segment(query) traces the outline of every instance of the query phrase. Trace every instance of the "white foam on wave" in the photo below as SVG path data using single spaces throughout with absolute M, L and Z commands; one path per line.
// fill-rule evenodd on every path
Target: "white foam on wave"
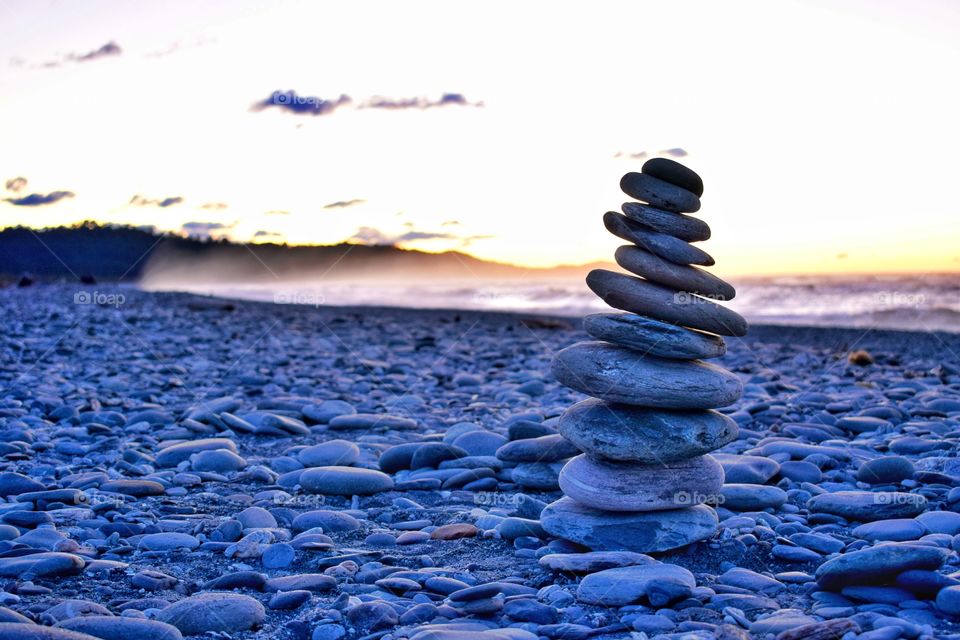
M 759 323 L 960 332 L 960 275 L 869 276 L 793 276 L 734 280 L 739 295 L 728 305 L 754 323 Z M 318 305 L 351 305 L 507 311 L 568 316 L 579 316 L 609 309 L 580 281 L 553 280 L 539 281 L 420 282 L 405 284 L 388 284 L 336 282 L 304 282 L 263 285 L 222 284 L 194 284 L 175 288 L 215 296 L 293 304 Z

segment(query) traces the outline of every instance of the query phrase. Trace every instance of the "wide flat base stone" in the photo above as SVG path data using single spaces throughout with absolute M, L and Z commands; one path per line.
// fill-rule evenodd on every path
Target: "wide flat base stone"
M 607 551 L 631 551 L 639 553 L 655 553 L 676 549 L 713 536 L 718 529 L 718 517 L 712 508 L 702 505 L 670 511 L 648 512 L 604 512 L 581 505 L 570 498 L 565 497 L 548 505 L 541 514 L 541 526 L 551 535 L 584 545 L 594 550 Z

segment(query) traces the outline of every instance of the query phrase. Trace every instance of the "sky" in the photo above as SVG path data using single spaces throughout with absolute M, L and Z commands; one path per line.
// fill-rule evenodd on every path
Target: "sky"
M 719 2 L 253 2 L 187 2 L 4 0 L 0 10 L 0 226 L 68 224 L 87 219 L 254 242 L 305 244 L 384 243 L 429 251 L 459 250 L 486 259 L 533 266 L 609 261 L 619 241 L 604 230 L 600 217 L 627 199 L 618 188 L 620 176 L 658 155 L 677 159 L 700 173 L 706 185 L 699 216 L 710 224 L 714 237 L 700 245 L 715 257 L 719 275 L 960 271 L 960 208 L 954 198 L 960 140 L 960 94 L 954 80 L 960 61 L 960 3 L 943 0 L 772 0 Z

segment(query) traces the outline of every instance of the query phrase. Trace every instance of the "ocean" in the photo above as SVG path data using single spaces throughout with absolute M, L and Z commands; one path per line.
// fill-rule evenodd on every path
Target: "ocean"
M 804 325 L 960 332 L 960 274 L 849 276 L 786 276 L 731 279 L 738 292 L 735 299 L 726 304 L 756 324 Z M 402 284 L 372 282 L 307 282 L 247 285 L 239 284 L 183 284 L 161 288 L 232 298 L 274 302 L 279 304 L 328 305 L 358 305 L 506 311 L 576 317 L 609 309 L 581 281 L 551 279 L 539 281 L 514 280 L 461 282 L 439 281 Z

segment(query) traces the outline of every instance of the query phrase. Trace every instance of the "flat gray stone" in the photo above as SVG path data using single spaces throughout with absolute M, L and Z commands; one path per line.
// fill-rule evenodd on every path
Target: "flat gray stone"
M 706 454 L 735 440 L 739 432 L 736 422 L 724 414 L 708 410 L 675 410 L 655 409 L 612 403 L 592 398 L 575 404 L 563 413 L 557 425 L 561 434 L 580 450 L 608 460 L 637 462 L 651 464 L 672 462 Z
M 911 518 L 925 511 L 927 507 L 927 499 L 918 494 L 895 492 L 840 491 L 838 492 L 821 494 L 808 500 L 807 507 L 811 513 L 826 513 L 855 521 L 867 522 L 899 518 Z
M 508 442 L 496 450 L 496 456 L 499 460 L 515 462 L 544 462 L 549 463 L 567 459 L 579 454 L 580 450 L 576 446 L 559 434 L 554 434 L 535 438 L 529 438 Z
M 735 511 L 757 511 L 769 508 L 776 509 L 783 505 L 787 499 L 787 494 L 779 487 L 755 484 L 744 484 L 732 483 L 723 485 L 721 492 L 722 501 L 719 503 L 726 508 Z
M 659 463 L 647 464 L 600 461 L 581 454 L 570 460 L 559 474 L 559 485 L 564 494 L 583 505 L 601 510 L 623 512 L 660 511 L 688 507 L 716 499 L 723 482 L 723 468 L 708 455 L 663 464 Z
M 711 231 L 707 223 L 697 218 L 635 202 L 627 202 L 622 205 L 621 210 L 630 219 L 656 231 L 673 236 L 688 242 L 694 242 L 706 240 L 711 237 Z
M 541 526 L 553 536 L 581 544 L 594 550 L 607 551 L 631 551 L 639 553 L 654 553 L 679 548 L 713 536 L 717 529 L 718 519 L 713 509 L 703 505 L 669 511 L 651 512 L 604 512 L 581 505 L 567 496 L 548 505 L 541 514 Z
M 726 353 L 726 345 L 722 337 L 674 325 L 651 318 L 630 313 L 600 313 L 588 315 L 584 318 L 583 325 L 586 332 L 596 339 L 614 343 L 650 355 L 673 359 L 703 359 L 719 357 Z
M 625 245 L 618 248 L 615 253 L 616 262 L 625 269 L 650 281 L 681 291 L 693 293 L 716 300 L 732 300 L 737 293 L 733 286 L 712 274 L 697 267 L 677 264 L 662 258 L 638 246 Z
M 700 200 L 695 194 L 687 190 L 644 173 L 629 172 L 621 178 L 620 186 L 623 192 L 636 199 L 657 207 L 680 213 L 695 212 L 700 209 Z
M 735 374 L 710 364 L 697 361 L 679 361 L 651 357 L 604 342 L 582 342 L 566 348 L 557 353 L 552 363 L 552 371 L 557 380 L 566 386 L 591 396 L 612 402 L 649 407 L 676 409 L 706 409 L 726 406 L 736 401 L 741 394 L 742 383 Z
M 145 619 L 110 615 L 112 616 L 85 616 L 73 618 L 59 622 L 56 627 L 86 634 L 104 640 L 182 640 L 182 634 L 175 626 L 158 621 Z
M 714 456 L 724 469 L 726 483 L 747 484 L 764 484 L 778 473 L 780 466 L 775 460 L 760 456 L 740 455 L 719 453 Z
M 32 624 L 5 622 L 0 624 L 0 640 L 101 640 L 88 634 L 69 630 Z
M 672 598 L 679 599 L 689 595 L 696 586 L 695 577 L 690 571 L 677 565 L 662 563 L 654 563 L 642 565 L 609 569 L 588 575 L 581 582 L 577 590 L 577 600 L 587 604 L 610 606 L 624 606 L 646 600 L 658 590 L 665 592 L 671 592 Z
M 851 532 L 853 536 L 872 541 L 897 541 L 897 542 L 918 540 L 927 533 L 926 529 L 918 520 L 905 518 L 901 519 L 882 520 L 866 523 L 855 527 Z
M 646 161 L 641 168 L 641 172 L 685 189 L 701 198 L 704 188 L 702 178 L 693 170 L 678 162 L 669 158 L 655 157 Z
M 337 439 L 306 447 L 297 453 L 297 460 L 306 467 L 338 466 L 350 466 L 356 463 L 360 457 L 360 451 L 356 444 L 342 439 Z
M 309 468 L 301 474 L 299 482 L 305 491 L 317 494 L 350 496 L 357 495 L 369 495 L 391 490 L 394 485 L 392 478 L 382 472 L 369 469 L 339 466 L 324 466 Z
M 588 274 L 586 281 L 591 290 L 612 307 L 675 324 L 727 336 L 744 336 L 748 327 L 746 320 L 735 312 L 712 301 L 693 294 L 678 291 L 628 275 L 597 268 Z
M 612 568 L 651 564 L 657 561 L 645 554 L 625 551 L 596 551 L 584 553 L 553 553 L 542 556 L 539 560 L 539 565 L 546 569 L 560 572 L 564 571 L 574 573 L 592 573 Z
M 230 633 L 249 630 L 262 624 L 265 618 L 265 608 L 255 599 L 246 595 L 230 593 L 202 593 L 181 600 L 161 610 L 157 616 L 157 620 L 175 626 L 183 634 L 188 636 L 205 634 L 209 632 L 223 632 Z
M 178 443 L 160 449 L 156 456 L 156 464 L 161 467 L 172 467 L 189 458 L 194 454 L 203 451 L 225 449 L 233 453 L 237 453 L 237 446 L 232 440 L 225 438 L 208 438 Z
M 936 570 L 943 564 L 949 554 L 948 550 L 933 546 L 905 543 L 888 543 L 844 554 L 825 562 L 817 570 L 815 576 L 820 588 L 837 591 L 845 586 L 879 584 L 890 581 L 902 572 L 913 569 L 928 570 Z
M 658 232 L 643 226 L 616 212 L 606 212 L 603 217 L 604 225 L 610 233 L 641 247 L 665 260 L 681 265 L 695 265 L 711 266 L 715 264 L 715 260 L 703 250 L 673 236 Z
M 25 576 L 42 577 L 72 575 L 80 573 L 86 563 L 82 557 L 68 553 L 54 552 L 42 552 L 34 554 L 16 557 L 0 558 L 0 577 L 9 578 L 21 578 Z

